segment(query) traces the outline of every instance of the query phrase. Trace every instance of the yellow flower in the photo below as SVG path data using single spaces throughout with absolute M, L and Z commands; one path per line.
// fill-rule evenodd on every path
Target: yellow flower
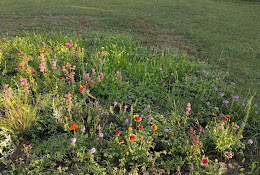
M 17 102 L 15 101 L 10 102 L 13 103 L 13 104 Z
M 215 163 L 218 163 L 218 159 L 215 159 Z
M 216 133 L 216 129 L 215 130 L 214 128 L 213 133 Z
M 104 49 L 104 47 L 101 47 L 101 49 Z
M 121 61 L 116 62 L 119 64 L 120 62 Z
M 33 91 L 36 92 L 36 90 L 37 89 L 33 88 Z
M 127 157 L 129 154 L 129 152 L 126 152 Z
M 240 135 L 241 140 L 243 137 L 243 135 Z
M 145 137 L 141 135 L 140 138 L 141 140 Z
M 218 142 L 221 144 L 224 142 L 220 141 Z
M 244 171 L 245 169 L 246 168 L 241 168 L 240 171 Z
M 130 132 L 132 132 L 132 127 L 129 127 L 128 130 Z

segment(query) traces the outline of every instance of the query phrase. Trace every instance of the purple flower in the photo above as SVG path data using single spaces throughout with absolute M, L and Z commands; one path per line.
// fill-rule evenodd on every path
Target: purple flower
M 210 105 L 210 102 L 206 102 L 207 105 Z
M 129 119 L 127 119 L 123 122 L 128 123 L 129 123 Z
M 71 141 L 71 143 L 75 143 L 76 142 L 76 138 L 72 138 Z
M 85 126 L 83 126 L 80 130 L 80 131 L 85 132 Z
M 140 117 L 143 118 L 144 116 L 144 114 L 141 114 Z
M 168 68 L 165 68 L 165 70 L 168 70 Z
M 248 103 L 251 101 L 248 99 L 247 102 Z
M 214 90 L 217 90 L 217 87 L 214 87 Z
M 106 112 L 107 115 L 109 115 L 109 112 Z
M 254 107 L 258 107 L 258 105 L 256 104 L 254 104 Z
M 152 120 L 154 118 L 151 116 L 149 116 L 149 119 Z
M 251 144 L 254 142 L 252 141 L 254 140 L 250 139 L 247 141 Z
M 215 106 L 214 109 L 218 110 L 219 108 Z
M 193 167 L 195 166 L 191 165 L 188 167 L 192 170 L 195 168 Z
M 239 125 L 234 126 L 238 129 L 239 127 Z
M 161 75 L 163 72 L 164 71 L 160 71 Z
M 99 137 L 103 138 L 103 133 L 99 133 Z
M 93 153 L 95 153 L 95 151 L 96 151 L 94 147 L 91 149 L 92 154 Z
M 86 90 L 87 93 L 91 92 L 89 91 L 91 90 Z
M 258 111 L 255 111 L 256 114 L 258 114 Z
M 147 108 L 144 108 L 144 111 L 147 111 Z
M 150 105 L 147 105 L 147 108 L 150 108 Z
M 123 107 L 126 109 L 129 107 L 126 105 Z
M 99 118 L 100 116 L 100 114 L 99 114 L 95 117 Z
M 223 98 L 224 94 L 225 93 L 220 93 L 220 97 L 221 95 Z
M 229 76 L 229 72 L 225 72 L 228 74 Z
M 224 100 L 223 103 L 228 104 L 230 102 L 228 100 Z
M 197 79 L 197 77 L 194 77 L 194 79 Z
M 245 106 L 244 102 L 243 104 L 242 102 L 242 106 Z
M 226 116 L 222 113 L 221 116 L 224 117 Z
M 114 104 L 114 106 L 118 104 L 117 103 L 116 101 L 112 104 Z
M 217 82 L 219 79 L 220 78 L 216 78 Z
M 73 45 L 70 43 L 65 43 L 65 45 L 68 49 L 69 48 Z
M 233 82 L 230 83 L 233 85 L 235 85 L 235 83 Z
M 236 127 L 232 127 L 233 131 L 234 130 L 238 129 Z
M 174 76 L 174 73 L 169 74 L 172 76 Z
M 187 76 L 186 79 L 189 80 L 191 79 Z
M 208 73 L 208 71 L 207 73 L 204 69 L 203 72 L 204 73 L 207 75 Z
M 219 123 L 219 128 L 222 129 L 222 125 L 220 124 Z
M 163 130 L 166 132 L 167 132 L 170 130 L 168 129 Z
M 244 124 L 243 122 L 241 125 L 242 127 L 246 125 Z

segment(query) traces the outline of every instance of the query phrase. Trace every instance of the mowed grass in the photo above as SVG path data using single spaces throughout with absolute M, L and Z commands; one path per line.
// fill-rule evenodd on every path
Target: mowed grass
M 145 44 L 156 46 L 159 48 L 172 47 L 176 48 L 181 52 L 186 52 L 210 63 L 213 69 L 219 69 L 230 72 L 240 91 L 245 95 L 247 95 L 249 88 L 251 93 L 259 91 L 260 79 L 260 2 L 233 1 L 199 0 L 194 1 L 186 0 L 151 0 L 147 1 L 143 0 L 133 0 L 129 1 L 119 0 L 76 0 L 72 1 L 66 0 L 0 0 L 0 34 L 3 35 L 7 34 L 12 35 L 20 34 L 24 31 L 43 32 L 54 31 L 86 33 L 93 31 L 108 31 L 114 33 L 130 33 Z

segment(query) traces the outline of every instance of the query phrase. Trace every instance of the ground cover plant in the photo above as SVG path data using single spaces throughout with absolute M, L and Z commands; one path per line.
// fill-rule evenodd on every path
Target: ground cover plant
M 3 174 L 140 174 L 149 172 L 155 174 L 163 173 L 174 174 L 186 173 L 191 174 L 256 174 L 259 170 L 257 160 L 259 149 L 259 105 L 254 98 L 255 94 L 242 95 L 238 94 L 232 74 L 228 71 L 219 71 L 211 70 L 206 63 L 197 61 L 185 54 L 180 55 L 167 48 L 159 50 L 152 47 L 143 47 L 129 36 L 92 33 L 88 35 L 49 33 L 45 35 L 27 34 L 22 37 L 2 37 L 0 43 L 1 99 L 0 103 L 1 153 L 1 170 Z

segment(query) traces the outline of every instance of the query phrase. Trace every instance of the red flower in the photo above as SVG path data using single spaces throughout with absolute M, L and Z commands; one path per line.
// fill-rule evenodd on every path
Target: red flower
M 215 118 L 218 116 L 215 114 L 213 114 L 212 117 Z
M 140 126 L 136 126 L 141 130 L 143 130 L 143 126 L 142 125 L 138 125 Z
M 143 119 L 139 117 L 140 116 L 136 114 L 135 116 L 134 114 L 134 120 L 138 122 L 139 122 Z
M 231 117 L 228 115 L 225 116 L 226 119 L 230 119 Z
M 59 78 L 57 79 L 59 80 L 63 80 L 65 78 L 61 77 Z
M 129 137 L 131 141 L 135 141 L 136 139 L 136 138 L 135 134 L 131 134 L 133 135 L 129 135 Z
M 74 123 L 75 124 L 70 125 L 70 129 L 73 130 L 78 128 L 78 125 Z
M 202 161 L 203 166 L 204 165 L 208 165 L 208 159 L 207 158 L 203 158 Z
M 86 83 L 86 86 L 90 86 L 90 83 Z
M 25 53 L 21 51 L 18 52 L 19 55 L 23 55 Z
M 30 74 L 36 74 L 36 71 L 34 71 Z
M 155 132 L 154 135 L 158 135 L 158 132 Z
M 119 136 L 120 135 L 120 131 L 118 129 L 115 133 L 117 133 L 115 134 Z
M 231 153 L 227 152 L 225 152 L 225 156 L 229 158 L 232 158 L 233 155 Z
M 155 57 L 155 55 L 152 55 L 152 57 Z
M 86 88 L 85 84 L 84 86 L 80 87 L 80 91 L 82 91 Z

